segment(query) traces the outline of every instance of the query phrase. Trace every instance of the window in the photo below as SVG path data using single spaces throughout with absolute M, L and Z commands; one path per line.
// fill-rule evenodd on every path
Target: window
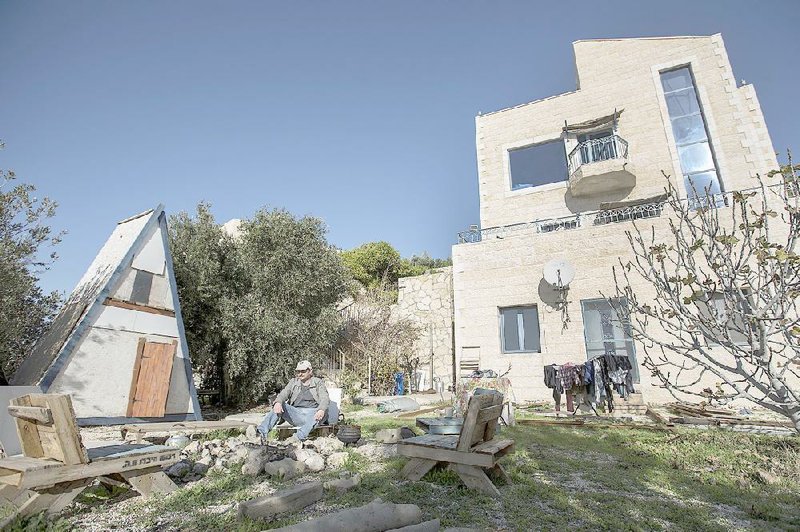
M 537 306 L 528 306 L 500 308 L 500 322 L 502 349 L 502 353 L 533 352 L 541 352 L 539 321 Z
M 511 188 L 514 190 L 567 180 L 567 165 L 563 141 L 561 139 L 542 144 L 509 150 L 509 156 L 511 176 Z
M 606 355 L 628 356 L 632 366 L 634 382 L 639 382 L 638 366 L 636 362 L 634 342 L 632 336 L 629 322 L 625 319 L 620 319 L 616 310 L 607 299 L 600 299 L 581 300 L 584 328 L 585 344 L 588 360 Z M 628 302 L 624 299 L 616 300 L 622 308 L 626 307 Z
M 661 73 L 661 79 L 672 129 L 677 149 L 688 197 L 693 208 L 708 206 L 719 206 L 723 204 L 722 192 L 710 142 L 707 133 L 706 122 L 696 94 L 695 84 L 689 66 Z M 707 193 L 710 199 L 711 205 L 708 204 Z
M 707 301 L 697 301 L 700 317 L 704 319 L 707 325 L 701 325 L 702 332 L 709 346 L 715 346 L 724 345 L 726 333 L 734 345 L 749 345 L 748 329 L 741 312 L 730 311 L 725 307 L 737 305 L 737 301 L 733 296 L 726 298 L 724 294 L 719 292 L 709 293 Z M 749 293 L 745 291 L 745 297 L 749 298 Z

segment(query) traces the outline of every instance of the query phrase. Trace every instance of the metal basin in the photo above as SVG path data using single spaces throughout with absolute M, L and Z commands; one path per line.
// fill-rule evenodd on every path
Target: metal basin
M 428 434 L 447 435 L 458 435 L 460 432 L 464 422 L 463 418 L 450 417 L 452 418 L 440 418 L 430 422 Z

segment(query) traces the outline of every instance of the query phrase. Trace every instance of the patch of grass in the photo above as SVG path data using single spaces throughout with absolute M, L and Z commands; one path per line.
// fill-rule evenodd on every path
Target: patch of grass
M 515 451 L 501 461 L 512 480 L 511 485 L 498 485 L 502 497 L 495 499 L 466 488 L 455 473 L 445 468 L 435 468 L 418 482 L 404 481 L 398 476 L 407 459 L 396 457 L 376 462 L 351 450 L 343 470 L 362 475 L 362 484 L 342 494 L 327 490 L 323 501 L 302 512 L 280 516 L 270 523 L 237 519 L 236 502 L 258 496 L 267 481 L 270 488 L 281 489 L 312 478 L 323 480 L 337 477 L 340 471 L 330 470 L 289 481 L 242 476 L 238 471 L 210 474 L 207 479 L 163 498 L 149 498 L 130 507 L 141 523 L 153 529 L 258 530 L 288 525 L 347 507 L 361 506 L 379 498 L 387 502 L 418 504 L 425 520 L 439 518 L 444 526 L 467 526 L 489 529 L 530 530 L 568 529 L 587 530 L 690 530 L 711 531 L 737 529 L 770 530 L 800 528 L 800 438 L 752 435 L 716 430 L 677 429 L 668 433 L 624 427 L 520 426 L 503 428 L 502 437 L 515 439 Z M 375 415 L 358 420 L 367 438 L 381 428 L 413 426 L 413 420 Z M 768 472 L 778 480 L 774 482 L 759 471 Z
M 7 532 L 66 532 L 74 529 L 67 520 L 62 518 L 55 518 L 48 516 L 45 512 L 41 512 L 32 516 L 17 518 L 3 530 Z
M 244 431 L 238 428 L 230 428 L 226 429 L 218 429 L 207 432 L 199 435 L 199 441 L 203 442 L 217 439 L 221 440 L 225 440 L 232 437 L 236 437 L 242 435 Z

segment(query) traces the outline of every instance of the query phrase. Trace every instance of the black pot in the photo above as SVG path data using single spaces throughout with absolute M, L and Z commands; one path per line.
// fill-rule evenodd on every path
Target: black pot
M 339 425 L 337 432 L 337 438 L 344 443 L 354 443 L 358 441 L 361 437 L 361 427 L 358 425 Z

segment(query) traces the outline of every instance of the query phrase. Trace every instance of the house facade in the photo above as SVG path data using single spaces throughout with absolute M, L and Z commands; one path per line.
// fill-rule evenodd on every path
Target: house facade
M 710 36 L 587 40 L 574 42 L 577 90 L 476 117 L 476 140 L 480 201 L 480 227 L 461 234 L 454 248 L 452 273 L 455 371 L 477 367 L 508 374 L 518 401 L 553 399 L 544 382 L 544 365 L 578 363 L 609 352 L 627 356 L 633 364 L 637 390 L 648 403 L 672 400 L 642 366 L 643 347 L 631 338 L 604 297 L 616 293 L 611 267 L 632 256 L 625 232 L 636 218 L 638 226 L 665 230 L 667 221 L 661 206 L 667 175 L 688 202 L 708 201 L 700 191 L 706 189 L 718 194 L 720 209 L 726 209 L 724 194 L 755 186 L 755 177 L 779 167 L 753 85 L 737 84 L 720 34 Z M 544 278 L 546 265 L 554 259 L 563 263 L 569 290 L 558 290 Z M 644 279 L 636 290 L 646 297 L 652 290 Z

